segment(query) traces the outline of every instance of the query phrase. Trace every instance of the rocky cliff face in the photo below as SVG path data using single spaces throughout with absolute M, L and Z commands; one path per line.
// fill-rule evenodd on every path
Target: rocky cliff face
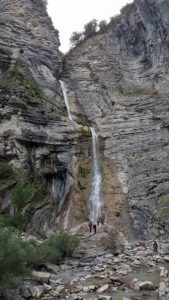
M 159 217 L 159 199 L 169 194 L 169 137 L 168 124 L 169 110 L 168 97 L 169 93 L 168 84 L 169 70 L 169 4 L 167 0 L 135 0 L 133 4 L 128 5 L 122 11 L 121 15 L 107 30 L 104 34 L 99 33 L 92 37 L 85 40 L 67 55 L 64 66 L 64 76 L 70 90 L 72 105 L 76 105 L 75 114 L 80 113 L 85 117 L 87 121 L 96 126 L 101 136 L 105 142 L 104 149 L 105 180 L 103 184 L 103 195 L 108 221 L 119 226 L 123 232 L 129 236 L 142 238 L 157 234 L 162 235 L 168 231 L 168 221 Z
M 90 151 L 90 133 L 87 138 L 83 133 L 84 128 L 73 125 L 68 119 L 66 108 L 58 79 L 62 70 L 61 55 L 58 49 L 59 45 L 58 32 L 54 28 L 50 19 L 47 14 L 43 1 L 31 0 L 17 0 L 13 1 L 1 0 L 0 5 L 0 123 L 0 194 L 1 212 L 0 219 L 3 218 L 3 222 L 9 221 L 8 213 L 10 213 L 10 223 L 26 229 L 29 223 L 28 232 L 46 236 L 50 233 L 64 227 L 68 224 L 67 199 L 71 197 L 73 186 L 77 186 L 77 193 L 72 194 L 74 199 L 81 197 L 81 189 L 75 179 L 76 174 L 81 166 L 80 157 L 86 157 Z M 78 216 L 83 216 L 83 207 L 79 205 L 79 211 Z M 75 224 L 78 218 L 74 217 Z M 83 194 L 86 187 L 87 183 L 83 189 Z M 73 200 L 70 205 L 74 206 Z

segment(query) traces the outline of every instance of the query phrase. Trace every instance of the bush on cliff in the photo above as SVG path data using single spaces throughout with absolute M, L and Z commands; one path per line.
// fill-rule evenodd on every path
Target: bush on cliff
M 80 45 L 80 43 L 83 39 L 83 33 L 81 32 L 73 32 L 70 38 L 70 42 L 72 46 L 77 46 L 79 43 Z
M 27 203 L 33 199 L 38 191 L 38 190 L 34 183 L 29 182 L 27 179 L 23 179 L 25 180 L 18 181 L 18 182 L 12 190 L 12 201 L 15 206 L 19 209 L 20 209 L 24 208 Z
M 0 162 L 0 185 L 2 185 L 8 182 L 8 180 L 12 179 L 14 175 L 14 173 L 12 167 L 5 162 Z
M 95 34 L 97 30 L 97 25 L 98 27 L 97 22 L 97 21 L 98 20 L 94 19 L 92 20 L 84 26 L 84 34 L 85 38 L 87 38 Z

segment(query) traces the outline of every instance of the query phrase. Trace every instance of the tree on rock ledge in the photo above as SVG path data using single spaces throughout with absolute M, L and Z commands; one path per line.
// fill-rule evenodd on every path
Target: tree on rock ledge
M 83 33 L 81 32 L 73 32 L 70 38 L 70 42 L 72 46 L 77 46 L 83 39 Z
M 84 26 L 84 34 L 85 38 L 87 38 L 95 34 L 97 30 L 97 25 L 98 27 L 97 21 L 98 20 L 94 19 L 92 20 Z

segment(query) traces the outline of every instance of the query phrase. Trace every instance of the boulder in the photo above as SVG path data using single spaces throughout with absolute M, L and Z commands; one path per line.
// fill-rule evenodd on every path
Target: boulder
M 39 282 L 42 283 L 47 283 L 49 282 L 49 278 L 51 274 L 47 272 L 41 272 L 33 271 L 32 276 L 34 280 Z
M 148 281 L 143 281 L 145 282 L 140 282 L 139 285 L 140 290 L 153 290 L 151 291 L 156 290 L 156 287 L 152 282 Z
M 166 287 L 167 289 L 166 284 L 165 282 L 160 282 L 159 289 L 159 296 L 161 297 L 165 295 L 166 293 Z
M 167 255 L 163 257 L 164 261 L 169 262 L 169 255 Z
M 100 300 L 112 300 L 112 297 L 110 296 L 103 295 L 99 295 L 98 298 Z
M 45 290 L 43 286 L 36 286 L 30 285 L 28 289 L 32 296 L 32 297 L 37 298 L 39 298 L 44 294 Z
M 97 288 L 97 293 L 102 293 L 109 289 L 109 284 L 106 284 L 104 285 L 98 289 Z

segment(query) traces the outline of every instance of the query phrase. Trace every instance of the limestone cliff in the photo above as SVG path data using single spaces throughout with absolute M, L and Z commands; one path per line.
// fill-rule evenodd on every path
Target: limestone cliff
M 88 122 L 96 126 L 102 138 L 105 142 L 103 163 L 105 171 L 103 187 L 103 195 L 108 221 L 117 226 L 128 236 L 144 238 L 153 235 L 162 235 L 168 232 L 168 220 L 159 218 L 159 198 L 169 194 L 169 133 L 168 129 L 169 107 L 168 99 L 169 93 L 169 69 L 169 4 L 167 0 L 136 0 L 131 4 L 127 5 L 122 11 L 121 16 L 117 18 L 104 34 L 98 33 L 87 39 L 70 51 L 65 60 L 63 76 L 69 86 L 72 103 L 77 107 L 74 113 L 80 112 Z
M 68 223 L 68 213 L 64 214 L 68 205 L 66 200 L 71 196 L 73 186 L 77 186 L 77 193 L 73 192 L 73 199 L 78 199 L 85 190 L 87 183 L 82 191 L 74 176 L 81 166 L 80 157 L 87 157 L 90 149 L 90 132 L 87 138 L 83 133 L 83 128 L 78 128 L 69 121 L 60 85 L 58 80 L 62 70 L 61 54 L 58 49 L 60 43 L 57 30 L 55 30 L 45 8 L 44 2 L 35 0 L 0 0 L 0 123 L 0 202 L 1 210 L 0 221 L 6 222 L 26 229 L 31 233 L 39 234 L 46 236 L 64 226 Z M 83 216 L 83 210 L 80 206 L 78 215 Z M 74 217 L 74 222 L 79 218 Z

